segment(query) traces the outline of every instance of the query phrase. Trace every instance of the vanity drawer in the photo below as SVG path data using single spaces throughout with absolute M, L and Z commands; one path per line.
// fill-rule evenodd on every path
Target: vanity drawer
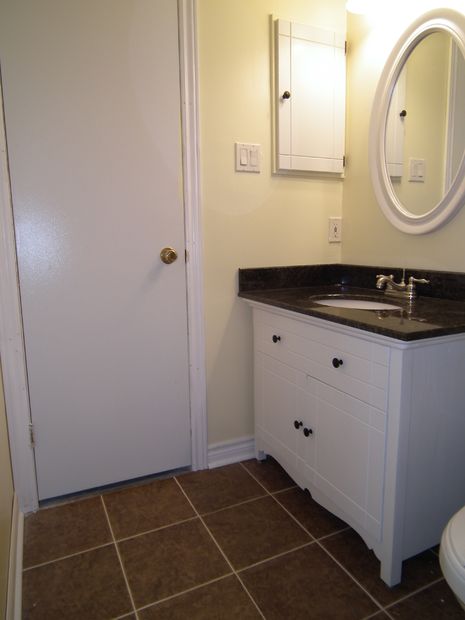
M 338 333 L 327 328 L 315 326 L 260 310 L 254 312 L 254 327 L 255 349 L 270 356 L 283 363 L 361 400 L 385 412 L 387 403 L 387 388 L 389 372 L 389 348 L 363 339 Z

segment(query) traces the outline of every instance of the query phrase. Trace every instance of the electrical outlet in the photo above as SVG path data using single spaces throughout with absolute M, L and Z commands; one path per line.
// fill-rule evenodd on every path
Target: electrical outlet
M 331 243 L 340 243 L 342 240 L 342 217 L 329 217 L 329 228 L 328 241 Z

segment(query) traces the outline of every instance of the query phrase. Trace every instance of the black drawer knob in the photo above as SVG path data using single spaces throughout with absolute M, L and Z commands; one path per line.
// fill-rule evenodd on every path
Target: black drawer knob
M 298 429 L 303 426 L 303 422 L 301 421 L 295 420 L 294 422 L 294 426 L 297 430 Z
M 307 437 L 312 434 L 313 434 L 313 430 L 305 427 L 303 430 L 305 437 Z
M 277 335 L 273 335 L 272 337 L 272 341 L 275 343 L 276 343 L 281 340 L 281 337 Z
M 287 90 L 283 92 L 282 97 L 284 99 L 290 99 L 291 95 L 291 93 Z
M 334 368 L 338 368 L 343 365 L 343 360 L 341 359 L 333 358 L 332 360 L 332 364 Z

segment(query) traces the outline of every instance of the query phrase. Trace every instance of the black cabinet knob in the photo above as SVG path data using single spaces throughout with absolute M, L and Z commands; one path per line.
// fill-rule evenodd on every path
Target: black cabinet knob
M 301 421 L 295 420 L 294 422 L 294 426 L 297 430 L 298 429 L 302 426 L 303 426 L 303 422 Z
M 273 335 L 272 337 L 272 341 L 275 343 L 276 343 L 281 340 L 281 337 L 277 335 Z
M 291 95 L 291 93 L 287 90 L 283 92 L 282 97 L 284 99 L 290 99 Z
M 341 359 L 333 358 L 332 360 L 332 364 L 334 368 L 338 368 L 343 365 L 343 360 Z
M 405 118 L 407 116 L 407 112 L 404 108 L 400 113 L 399 115 L 401 118 Z
M 313 434 L 313 430 L 305 427 L 303 430 L 305 437 L 307 437 L 312 434 Z

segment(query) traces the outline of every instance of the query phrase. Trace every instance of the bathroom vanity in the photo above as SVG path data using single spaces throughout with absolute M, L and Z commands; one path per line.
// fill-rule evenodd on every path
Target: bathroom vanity
M 326 274 L 320 265 L 287 286 L 281 280 L 274 289 L 269 272 L 264 274 L 264 285 L 257 284 L 257 270 L 240 270 L 240 294 L 253 308 L 256 452 L 258 459 L 270 454 L 281 464 L 300 487 L 308 489 L 315 500 L 351 525 L 381 560 L 381 577 L 390 586 L 401 580 L 402 561 L 438 543 L 447 521 L 465 502 L 465 302 L 423 297 L 411 303 L 386 298 L 374 289 L 374 277 L 371 289 L 340 283 L 348 280 L 361 284 L 357 268 L 345 269 L 350 275 L 341 276 L 337 269 L 345 266 L 327 266 Z M 377 311 L 318 306 L 316 299 L 332 295 L 389 302 L 398 305 L 398 309 Z

